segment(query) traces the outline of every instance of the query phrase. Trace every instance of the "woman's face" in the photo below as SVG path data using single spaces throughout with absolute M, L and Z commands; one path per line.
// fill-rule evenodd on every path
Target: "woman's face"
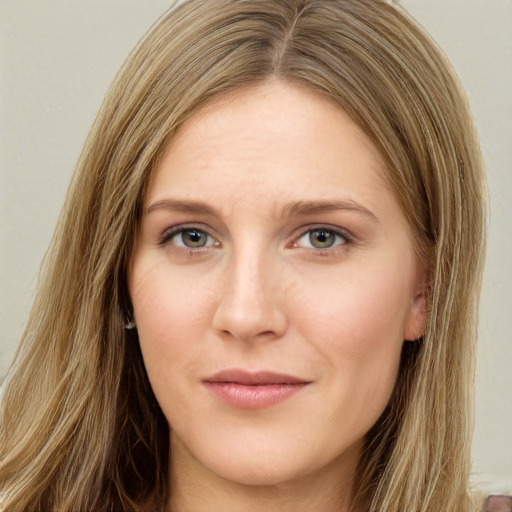
M 153 173 L 129 275 L 129 288 L 144 361 L 154 393 L 170 425 L 173 456 L 190 470 L 247 484 L 274 484 L 326 472 L 353 475 L 365 435 L 387 405 L 395 382 L 403 340 L 421 336 L 424 319 L 422 273 L 417 264 L 408 225 L 384 178 L 385 168 L 373 144 L 339 107 L 306 89 L 273 80 L 214 102 L 185 124 L 175 136 Z

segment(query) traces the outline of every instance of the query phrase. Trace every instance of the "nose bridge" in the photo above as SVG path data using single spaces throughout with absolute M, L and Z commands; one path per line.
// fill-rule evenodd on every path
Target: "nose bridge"
M 286 316 L 283 309 L 282 296 L 279 290 L 277 257 L 253 243 L 248 243 L 234 251 L 226 267 L 222 294 L 214 319 L 214 327 L 218 330 L 229 334 L 234 338 L 241 340 L 281 337 L 286 327 Z

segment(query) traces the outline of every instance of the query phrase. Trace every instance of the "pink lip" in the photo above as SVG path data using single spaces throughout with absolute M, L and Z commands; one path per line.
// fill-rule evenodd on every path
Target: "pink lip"
M 222 371 L 202 380 L 205 387 L 218 398 L 234 407 L 242 409 L 263 409 L 277 404 L 287 399 L 304 388 L 310 381 L 284 374 L 269 372 L 251 372 L 235 369 Z

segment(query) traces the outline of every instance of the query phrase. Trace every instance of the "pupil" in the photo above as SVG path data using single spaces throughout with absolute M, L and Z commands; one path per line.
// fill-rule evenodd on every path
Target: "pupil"
M 203 247 L 206 243 L 206 238 L 205 234 L 199 231 L 195 230 L 190 230 L 183 233 L 183 240 L 184 244 L 190 247 Z
M 317 248 L 329 248 L 334 244 L 335 240 L 335 236 L 332 232 L 324 230 L 314 230 L 310 235 L 310 241 L 313 246 Z

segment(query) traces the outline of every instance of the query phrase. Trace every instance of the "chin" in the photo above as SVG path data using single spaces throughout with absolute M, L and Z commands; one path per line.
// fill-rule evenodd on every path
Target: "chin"
M 270 438 L 260 433 L 259 437 L 254 432 L 252 443 L 249 435 L 222 440 L 217 437 L 217 442 L 203 443 L 195 443 L 188 448 L 182 445 L 187 452 L 181 454 L 200 463 L 205 473 L 240 485 L 256 487 L 274 487 L 294 484 L 313 475 L 326 475 L 334 471 L 340 475 L 355 472 L 361 449 L 360 443 L 339 446 L 335 454 L 326 446 L 318 446 L 305 439 L 299 441 L 298 436 L 286 439 L 281 436 Z
M 264 459 L 257 460 L 257 462 L 254 457 L 250 460 L 232 460 L 227 464 L 215 464 L 209 469 L 216 473 L 219 477 L 244 486 L 263 487 L 277 486 L 295 481 L 306 475 L 307 471 L 300 471 L 300 466 L 289 467 L 294 462 L 288 461 L 281 461 L 280 465 L 272 461 L 268 461 Z M 282 463 L 285 462 L 286 466 Z
M 174 462 L 178 465 L 191 464 L 197 468 L 197 462 L 203 468 L 202 472 L 239 484 L 249 486 L 272 486 L 296 480 L 310 472 L 317 464 L 307 456 L 300 457 L 300 454 L 307 455 L 302 448 L 293 443 L 289 444 L 283 439 L 273 440 L 261 435 L 251 443 L 249 436 L 227 439 L 225 443 L 217 437 L 216 442 L 211 439 L 207 442 L 196 442 L 190 438 L 192 444 L 187 446 L 186 441 L 178 438 L 175 433 L 172 450 Z

